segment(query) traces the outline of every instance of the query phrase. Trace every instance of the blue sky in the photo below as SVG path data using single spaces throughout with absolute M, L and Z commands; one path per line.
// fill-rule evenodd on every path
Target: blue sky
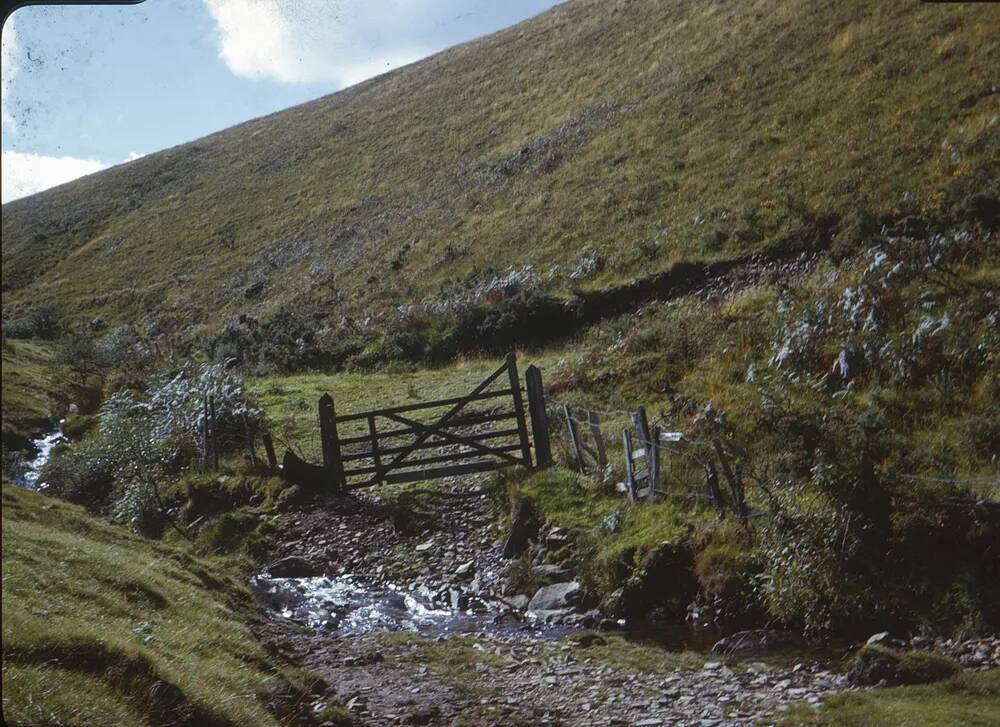
M 554 0 L 149 0 L 134 6 L 30 6 L 17 10 L 2 30 L 2 194 L 4 202 L 135 157 L 188 141 L 251 118 L 307 101 L 459 43 L 519 22 L 556 4 Z

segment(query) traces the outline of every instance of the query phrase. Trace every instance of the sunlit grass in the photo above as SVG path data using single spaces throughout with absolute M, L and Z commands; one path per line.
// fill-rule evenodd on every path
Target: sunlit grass
M 256 608 L 251 593 L 225 570 L 191 556 L 184 549 L 142 539 L 87 515 L 79 507 L 3 485 L 3 627 L 4 717 L 13 723 L 110 724 L 142 724 L 162 717 L 165 707 L 149 700 L 157 681 L 175 684 L 183 694 L 179 709 L 208 723 L 277 724 L 276 718 L 264 707 L 268 697 L 288 683 L 288 673 L 268 656 L 249 629 L 248 620 Z

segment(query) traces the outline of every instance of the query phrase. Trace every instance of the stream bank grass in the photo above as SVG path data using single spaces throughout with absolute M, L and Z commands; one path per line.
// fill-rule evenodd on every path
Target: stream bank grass
M 55 414 L 53 406 L 53 395 L 60 390 L 60 372 L 49 344 L 40 341 L 5 339 L 2 345 L 2 430 L 4 447 L 22 444 L 33 434 L 46 427 Z
M 838 694 L 826 699 L 818 712 L 801 704 L 786 714 L 780 725 L 816 725 L 826 727 L 897 727 L 901 725 L 919 725 L 923 727 L 951 727 L 958 724 L 967 727 L 991 727 L 1000 723 L 1000 669 L 985 672 L 961 674 L 945 682 L 929 685 L 882 688 Z
M 291 714 L 312 680 L 306 673 L 283 666 L 256 641 L 250 629 L 254 606 L 251 593 L 216 564 L 194 558 L 184 550 L 134 536 L 122 529 L 93 518 L 75 505 L 3 485 L 3 713 L 8 723 L 33 724 L 44 723 L 100 725 L 179 723 L 272 725 L 281 722 L 267 703 L 282 703 Z

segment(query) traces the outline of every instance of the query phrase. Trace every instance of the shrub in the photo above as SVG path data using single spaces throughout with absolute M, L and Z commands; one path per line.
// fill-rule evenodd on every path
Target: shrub
M 158 490 L 191 464 L 203 446 L 200 430 L 204 422 L 204 398 L 209 395 L 215 400 L 219 447 L 231 449 L 242 445 L 246 426 L 258 426 L 263 413 L 246 402 L 242 381 L 218 365 L 187 365 L 177 375 L 159 375 L 144 394 L 127 391 L 119 392 L 108 399 L 99 411 L 97 429 L 88 437 L 52 457 L 43 470 L 40 481 L 47 483 L 53 493 L 94 510 L 107 512 L 145 535 L 158 536 L 164 521 Z
M 46 339 L 55 338 L 60 332 L 62 325 L 62 312 L 55 303 L 40 303 L 14 315 L 4 322 L 4 336 L 21 339 L 36 337 Z

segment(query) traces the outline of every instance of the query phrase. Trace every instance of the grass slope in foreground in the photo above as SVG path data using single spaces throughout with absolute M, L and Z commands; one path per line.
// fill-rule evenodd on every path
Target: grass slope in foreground
M 217 567 L 194 558 L 182 550 L 128 534 L 125 530 L 93 518 L 75 505 L 3 485 L 3 717 L 7 724 L 117 725 L 179 724 L 218 725 L 236 724 L 281 725 L 272 705 L 283 702 L 287 714 L 292 714 L 311 678 L 303 672 L 279 664 L 255 639 L 248 624 L 251 594 Z

